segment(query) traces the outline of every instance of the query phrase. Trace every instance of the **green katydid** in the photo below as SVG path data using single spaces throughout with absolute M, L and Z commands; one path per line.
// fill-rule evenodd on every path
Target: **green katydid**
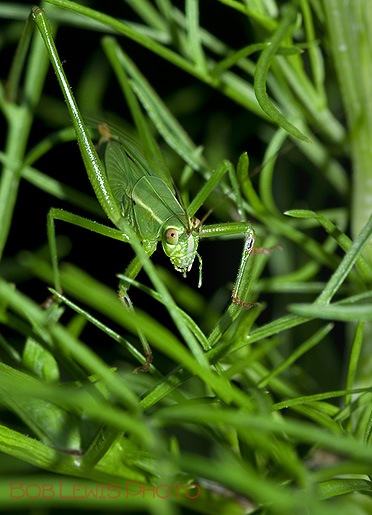
M 223 236 L 245 236 L 245 240 L 241 262 L 232 294 L 232 300 L 236 304 L 247 309 L 256 304 L 243 301 L 244 292 L 241 286 L 248 259 L 253 250 L 255 239 L 255 233 L 251 224 L 245 221 L 204 225 L 193 215 L 206 199 L 221 176 L 231 167 L 230 163 L 224 162 L 215 171 L 210 180 L 206 183 L 188 209 L 184 209 L 176 198 L 170 174 L 161 169 L 157 170 L 150 166 L 143 152 L 131 141 L 112 135 L 104 123 L 99 129 L 101 136 L 98 148 L 99 158 L 90 137 L 71 91 L 53 40 L 43 9 L 34 7 L 32 12 L 45 44 L 65 98 L 75 129 L 81 153 L 89 178 L 98 200 L 109 219 L 116 226 L 116 230 L 59 209 L 51 209 L 48 215 L 48 233 L 57 290 L 61 290 L 58 267 L 54 224 L 55 220 L 62 220 L 129 243 L 130 239 L 125 229 L 129 223 L 141 240 L 147 255 L 151 256 L 160 240 L 165 252 L 176 269 L 185 275 L 191 268 L 197 255 L 200 262 L 199 287 L 201 283 L 201 259 L 197 252 L 199 239 Z M 134 279 L 142 267 L 140 259 L 136 256 L 126 270 L 125 275 L 130 279 Z M 129 308 L 133 309 L 127 295 L 128 285 L 122 280 L 119 287 L 120 298 Z M 148 370 L 152 358 L 151 351 L 145 339 L 139 332 L 146 355 L 146 361 L 141 370 Z

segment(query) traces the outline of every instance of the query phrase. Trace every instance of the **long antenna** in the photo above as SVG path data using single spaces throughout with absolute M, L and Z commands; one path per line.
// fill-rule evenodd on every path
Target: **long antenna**
M 180 191 L 173 179 L 173 176 L 171 179 L 176 195 L 177 198 L 184 212 L 187 222 L 187 234 L 190 234 L 191 232 L 190 221 L 185 204 Z
M 290 151 L 294 147 L 294 143 L 287 141 L 284 146 L 273 155 L 268 158 L 267 161 L 256 167 L 248 176 L 241 179 L 236 185 L 232 187 L 220 197 L 218 201 L 208 210 L 201 220 L 201 226 L 218 206 L 222 204 L 226 199 L 244 183 L 244 181 L 250 179 L 259 173 L 266 166 L 271 163 L 280 156 L 284 155 Z

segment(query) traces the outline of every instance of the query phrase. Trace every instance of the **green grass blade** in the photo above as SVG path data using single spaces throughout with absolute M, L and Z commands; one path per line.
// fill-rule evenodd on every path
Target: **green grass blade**
M 259 382 L 258 387 L 263 387 L 269 383 L 272 378 L 279 374 L 304 354 L 310 350 L 322 340 L 333 328 L 333 324 L 328 324 L 316 333 L 305 342 L 298 347 L 287 359 L 283 360 L 281 364 L 270 372 L 271 373 Z
M 353 386 L 356 378 L 356 374 L 358 362 L 360 357 L 360 353 L 362 348 L 363 335 L 364 331 L 364 322 L 359 321 L 357 326 L 353 343 L 351 350 L 349 363 L 347 372 L 346 385 L 346 389 L 351 389 Z M 345 406 L 350 405 L 351 401 L 351 395 L 347 395 L 345 398 Z
M 277 50 L 290 29 L 294 21 L 297 12 L 294 3 L 288 6 L 287 12 L 272 39 L 272 45 L 263 50 L 257 63 L 254 82 L 255 92 L 258 101 L 264 112 L 290 134 L 305 142 L 311 141 L 305 136 L 284 117 L 269 100 L 266 88 L 266 79 L 271 63 L 275 56 Z
M 199 28 L 199 0 L 186 0 L 186 17 L 188 29 L 188 43 L 189 51 L 194 62 L 196 66 L 201 72 L 204 76 L 208 74 L 206 58 L 203 49 L 201 42 L 201 36 Z
M 333 275 L 322 293 L 318 298 L 316 302 L 319 304 L 325 304 L 329 303 L 345 279 L 358 258 L 362 253 L 364 248 L 368 243 L 372 236 L 372 216 L 370 216 L 369 220 L 360 233 L 344 257 L 342 261 Z
M 284 213 L 286 215 L 298 218 L 315 218 L 324 228 L 338 243 L 342 249 L 346 252 L 349 250 L 353 242 L 348 236 L 343 233 L 328 219 L 322 215 L 309 210 L 291 210 Z M 357 259 L 356 265 L 358 268 L 363 279 L 367 282 L 372 282 L 372 268 L 361 254 Z
M 304 316 L 324 319 L 329 320 L 352 321 L 372 321 L 372 304 L 366 304 L 345 306 L 341 306 L 317 304 L 292 304 L 287 307 L 292 312 Z
M 22 161 L 25 151 L 33 119 L 35 108 L 39 100 L 43 86 L 48 66 L 48 60 L 43 47 L 42 42 L 35 33 L 31 45 L 30 56 L 25 73 L 25 75 L 22 98 L 19 105 L 12 104 L 12 116 L 7 137 L 5 152 L 8 160 L 17 162 Z M 0 185 L 0 260 L 7 240 L 12 219 L 20 181 L 21 169 L 15 171 L 6 167 L 3 170 Z

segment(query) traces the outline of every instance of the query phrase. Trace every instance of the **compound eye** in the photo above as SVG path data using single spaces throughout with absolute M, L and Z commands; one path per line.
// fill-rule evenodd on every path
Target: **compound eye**
M 178 241 L 178 232 L 177 230 L 173 228 L 170 228 L 166 230 L 165 235 L 165 239 L 167 243 L 172 245 L 176 245 Z

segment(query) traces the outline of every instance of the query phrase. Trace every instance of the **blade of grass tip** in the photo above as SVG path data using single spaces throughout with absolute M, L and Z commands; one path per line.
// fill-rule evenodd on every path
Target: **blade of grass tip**
M 263 50 L 257 62 L 254 80 L 254 88 L 257 100 L 265 113 L 282 128 L 295 137 L 305 142 L 310 143 L 309 138 L 304 135 L 281 114 L 269 99 L 266 89 L 266 81 L 270 66 L 279 48 L 281 43 L 286 36 L 292 25 L 296 17 L 297 9 L 294 4 L 289 4 L 287 11 L 272 39 L 272 45 Z
M 372 435 L 372 413 L 370 409 L 369 412 L 369 416 L 367 421 L 365 425 L 364 435 L 363 436 L 363 440 L 365 444 L 370 446 L 370 443 Z M 370 398 L 369 396 L 368 403 L 370 403 Z
M 207 76 L 208 72 L 207 63 L 201 41 L 201 37 L 199 23 L 199 0 L 186 0 L 185 8 L 187 25 L 189 51 L 191 55 L 193 62 L 203 75 Z
M 210 179 L 209 179 L 205 189 L 201 189 L 190 204 L 187 209 L 189 217 L 193 217 L 208 196 L 220 182 L 225 173 L 232 167 L 231 163 L 227 160 L 223 160 L 222 162 L 218 164 L 216 168 L 214 169 Z
M 21 364 L 22 360 L 22 358 L 20 354 L 16 351 L 13 346 L 11 346 L 3 336 L 0 332 L 0 347 L 2 347 L 3 351 L 5 351 L 15 363 Z
M 234 199 L 236 206 L 237 213 L 240 221 L 247 223 L 247 218 L 246 213 L 244 207 L 240 186 L 237 173 L 234 168 L 234 166 L 230 163 L 228 170 L 229 178 L 235 199 Z
M 342 495 L 351 494 L 355 492 L 364 493 L 370 496 L 371 494 L 371 481 L 363 479 L 344 479 L 333 479 L 326 481 L 321 482 L 317 484 L 317 495 L 320 500 L 327 499 Z
M 346 132 L 344 126 L 336 119 L 327 106 L 327 102 L 323 97 L 319 96 L 308 75 L 305 71 L 305 67 L 303 62 L 298 56 L 291 59 L 279 59 L 278 64 L 281 72 L 287 83 L 287 87 L 290 86 L 296 96 L 301 102 L 304 108 L 309 111 L 310 115 L 314 120 L 317 126 L 322 133 L 326 135 L 328 139 L 338 144 L 342 144 L 346 136 Z M 294 97 L 291 102 L 292 106 L 295 102 Z
M 256 192 L 254 188 L 248 172 L 249 170 L 249 156 L 245 151 L 239 158 L 237 169 L 237 178 L 241 185 L 242 190 L 244 194 L 247 199 L 249 204 L 252 208 L 254 214 L 266 212 L 265 207 Z
M 81 208 L 88 212 L 101 218 L 106 218 L 101 207 L 95 198 L 77 190 L 74 188 L 60 182 L 60 181 L 49 176 L 32 167 L 24 167 L 22 173 L 22 177 L 34 186 L 47 193 L 74 206 Z
M 311 132 L 307 126 L 306 127 L 301 120 L 296 124 L 302 127 L 304 125 L 303 129 L 309 134 L 312 144 L 305 143 L 298 140 L 295 141 L 296 146 L 298 146 L 303 154 L 317 167 L 321 170 L 324 176 L 332 186 L 341 196 L 346 197 L 348 196 L 350 189 L 350 182 L 348 174 L 339 161 L 332 156 L 328 148 L 319 141 L 314 132 Z
M 372 304 L 364 302 L 371 296 L 371 292 L 363 292 L 365 293 L 345 298 L 332 304 L 317 304 L 317 301 L 311 304 L 293 304 L 289 305 L 288 309 L 299 315 L 315 318 L 345 321 L 368 321 L 372 320 Z
M 352 304 L 361 303 L 365 301 L 365 300 L 369 300 L 372 296 L 372 291 L 366 291 L 361 293 L 353 295 L 352 295 L 346 298 L 344 298 L 336 302 L 335 305 Z
M 234 351 L 238 350 L 246 345 L 250 345 L 254 343 L 275 335 L 281 332 L 303 324 L 311 320 L 310 316 L 308 317 L 290 314 L 291 315 L 286 315 L 263 326 L 253 330 L 250 334 L 247 334 L 245 339 L 236 344 L 231 345 L 229 342 L 224 342 L 218 347 L 208 352 L 208 357 L 212 363 L 216 358 L 221 359 L 221 355 L 225 355 L 228 350 Z
M 39 159 L 55 146 L 60 143 L 70 142 L 71 141 L 76 140 L 76 135 L 73 127 L 66 127 L 62 129 L 54 132 L 50 134 L 34 146 L 27 154 L 23 162 L 25 166 L 31 166 Z
M 160 104 L 160 98 L 155 96 L 151 99 L 149 90 L 144 89 L 143 85 L 133 81 L 132 85 L 133 89 L 140 100 L 144 108 L 146 109 L 156 128 L 170 147 L 185 161 L 194 169 L 199 170 L 203 165 L 203 161 L 200 155 L 200 149 L 193 143 L 186 142 L 185 134 L 179 136 L 183 130 L 179 124 L 174 132 L 175 124 L 175 120 L 172 114 L 165 106 Z

